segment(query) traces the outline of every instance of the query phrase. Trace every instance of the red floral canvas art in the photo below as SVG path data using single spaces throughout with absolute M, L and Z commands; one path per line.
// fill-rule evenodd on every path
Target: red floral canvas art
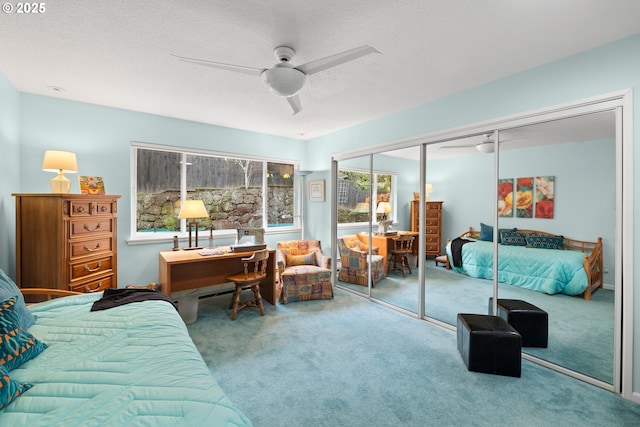
M 536 193 L 535 216 L 537 218 L 550 219 L 554 218 L 554 176 L 538 176 L 536 179 Z
M 512 178 L 508 179 L 498 179 L 498 213 L 499 217 L 513 217 L 513 179 Z

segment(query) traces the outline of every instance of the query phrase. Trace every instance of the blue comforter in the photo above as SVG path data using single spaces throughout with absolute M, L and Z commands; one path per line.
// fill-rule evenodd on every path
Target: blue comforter
M 585 254 L 578 251 L 531 248 L 519 246 L 498 245 L 498 282 L 509 284 L 549 294 L 560 293 L 570 295 L 580 295 L 587 289 L 587 277 L 583 265 Z M 462 246 L 462 267 L 454 267 L 450 245 L 447 246 L 447 253 L 453 270 L 476 278 L 493 279 L 493 242 L 479 241 L 473 241 Z
M 188 334 L 186 327 L 173 306 L 163 301 L 149 301 L 132 303 L 102 311 L 89 312 L 93 303 L 101 294 L 89 294 L 56 299 L 28 307 L 38 318 L 29 331 L 49 346 L 42 354 L 11 371 L 11 379 L 32 384 L 34 386 L 0 413 L 0 426 L 251 426 L 250 422 L 242 412 L 233 405 L 213 378 Z

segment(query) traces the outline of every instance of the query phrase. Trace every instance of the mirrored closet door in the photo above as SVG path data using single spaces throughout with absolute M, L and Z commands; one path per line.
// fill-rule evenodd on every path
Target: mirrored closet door
M 614 374 L 615 261 L 616 234 L 616 153 L 615 112 L 612 110 L 520 127 L 501 132 L 499 179 L 499 229 L 505 230 L 498 257 L 500 268 L 499 298 L 525 300 L 548 313 L 548 347 L 524 347 L 523 352 L 610 384 Z M 512 257 L 516 251 L 526 252 L 526 258 L 519 259 L 517 267 Z M 588 289 L 590 281 L 596 283 L 592 292 Z M 603 283 L 607 288 L 596 288 Z M 576 260 L 566 258 L 573 255 Z
M 425 315 L 455 327 L 458 313 L 468 313 L 487 314 L 488 300 L 493 294 L 493 285 L 490 274 L 484 274 L 482 279 L 473 279 L 456 271 L 459 258 L 451 253 L 451 248 L 459 249 L 461 240 L 468 238 L 465 234 L 472 228 L 478 231 L 480 223 L 493 224 L 494 208 L 493 188 L 494 176 L 494 152 L 481 152 L 475 147 L 485 142 L 486 136 L 481 134 L 426 146 L 426 159 L 425 184 L 431 191 L 426 208 L 430 207 L 428 202 L 440 202 L 437 208 L 441 209 L 441 231 L 440 254 L 445 255 L 449 262 L 438 262 L 443 259 L 427 254 L 425 262 Z M 425 214 L 426 228 L 434 227 L 433 214 L 428 208 Z
M 418 277 L 417 254 L 418 234 L 411 222 L 411 211 L 415 193 L 419 191 L 420 174 L 419 147 L 414 147 L 417 149 L 384 151 L 373 155 L 373 170 L 376 183 L 376 196 L 375 201 L 377 226 L 372 238 L 373 245 L 383 258 L 384 278 L 372 288 L 372 297 L 376 299 L 417 314 L 418 310 Z
M 369 296 L 371 288 L 381 277 L 382 262 L 370 253 L 369 242 L 371 234 L 371 228 L 375 220 L 375 206 L 371 201 L 375 196 L 375 186 L 370 185 L 374 179 L 371 169 L 371 154 L 339 161 L 336 168 L 337 202 L 336 210 L 337 246 L 338 267 L 337 284 L 352 292 Z M 371 272 L 368 260 L 373 256 L 374 260 Z M 374 283 L 370 280 L 371 276 Z
M 621 349 L 615 349 L 620 337 L 622 281 L 624 264 L 622 219 L 623 194 L 622 151 L 630 143 L 622 140 L 620 106 L 604 103 L 559 113 L 555 111 L 513 122 L 442 136 L 350 158 L 339 159 L 337 170 L 337 237 L 356 236 L 360 250 L 367 250 L 365 279 L 361 285 L 338 279 L 337 285 L 408 313 L 424 315 L 424 319 L 455 329 L 457 313 L 489 314 L 491 297 L 525 301 L 548 313 L 548 346 L 523 347 L 525 357 L 608 389 L 618 391 L 620 382 L 615 374 Z M 389 253 L 394 232 L 418 232 L 409 260 L 410 270 L 394 269 Z M 419 253 L 420 245 L 428 248 L 429 203 L 438 203 L 441 234 L 438 254 Z M 534 252 L 560 259 L 569 253 L 579 258 L 577 270 L 558 272 L 555 264 L 541 264 L 536 272 L 525 277 L 537 257 Z M 476 243 L 487 248 L 488 260 L 474 264 L 471 259 L 465 260 L 465 247 Z M 528 253 L 513 258 L 510 253 L 515 241 Z M 359 216 L 361 221 L 344 221 L 339 218 Z M 584 292 L 589 283 L 596 283 L 590 295 Z M 563 276 L 564 285 L 554 278 L 553 274 Z M 420 161 L 421 145 L 425 158 Z M 551 247 L 555 241 L 563 247 Z M 383 259 L 382 274 L 378 263 Z

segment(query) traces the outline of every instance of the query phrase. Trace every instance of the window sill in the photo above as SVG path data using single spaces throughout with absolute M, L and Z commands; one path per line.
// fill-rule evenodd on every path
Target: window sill
M 172 243 L 174 236 L 178 236 L 179 241 L 184 241 L 188 240 L 188 233 L 154 233 L 151 232 L 147 233 L 141 233 L 125 241 L 129 245 L 139 245 L 163 243 Z M 213 230 L 213 236 L 214 240 L 223 239 L 235 239 L 237 236 L 237 231 L 234 229 L 229 229 L 227 230 Z M 274 227 L 265 230 L 265 235 L 269 235 L 286 234 L 300 232 L 300 227 L 291 227 L 283 228 Z M 210 235 L 208 231 L 204 231 L 198 233 L 199 242 L 207 242 Z

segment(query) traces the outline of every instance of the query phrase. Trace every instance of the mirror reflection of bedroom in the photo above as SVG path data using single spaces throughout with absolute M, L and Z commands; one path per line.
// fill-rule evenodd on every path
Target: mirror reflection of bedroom
M 614 383 L 614 306 L 616 227 L 616 143 L 614 111 L 608 111 L 498 131 L 498 237 L 505 233 L 506 242 L 498 244 L 498 298 L 523 300 L 548 313 L 548 347 L 523 347 L 524 353 L 608 384 Z M 443 256 L 447 242 L 472 229 L 476 234 L 463 237 L 473 241 L 487 238 L 494 226 L 495 152 L 479 152 L 475 145 L 494 137 L 490 134 L 431 144 L 426 147 L 425 195 L 432 206 L 425 208 L 429 230 L 429 209 L 440 209 L 440 243 Z M 493 290 L 493 253 L 491 248 L 487 265 L 469 258 L 466 265 L 455 266 L 449 249 L 449 268 L 429 252 L 423 264 L 417 258 L 419 240 L 417 236 L 409 260 L 410 271 L 393 268 L 388 247 L 384 278 L 368 282 L 366 272 L 361 285 L 338 280 L 338 285 L 370 297 L 412 313 L 419 313 L 419 267 L 424 269 L 424 316 L 455 328 L 457 312 L 487 314 Z M 365 222 L 372 215 L 375 220 L 369 230 L 368 223 L 346 228 L 338 226 L 338 238 L 344 234 L 360 236 L 360 248 L 368 249 L 368 238 L 374 239 L 372 256 L 378 255 L 383 241 L 391 242 L 395 236 L 376 236 L 382 215 L 376 212 L 381 202 L 389 201 L 392 209 L 389 233 L 417 230 L 412 223 L 411 205 L 419 206 L 420 174 L 419 146 L 408 149 L 393 150 L 339 162 L 339 169 L 357 166 L 366 172 L 370 167 L 373 173 L 367 178 L 376 183 L 373 189 L 363 184 L 366 179 L 359 179 L 360 194 L 341 208 L 359 216 L 366 203 Z M 594 251 L 594 246 L 602 250 L 602 264 L 594 256 L 590 262 L 595 272 L 587 273 L 584 260 Z M 584 298 L 590 274 L 596 286 L 591 295 Z M 493 242 L 464 243 L 462 248 L 485 244 L 492 248 Z M 571 258 L 564 264 L 563 256 Z

